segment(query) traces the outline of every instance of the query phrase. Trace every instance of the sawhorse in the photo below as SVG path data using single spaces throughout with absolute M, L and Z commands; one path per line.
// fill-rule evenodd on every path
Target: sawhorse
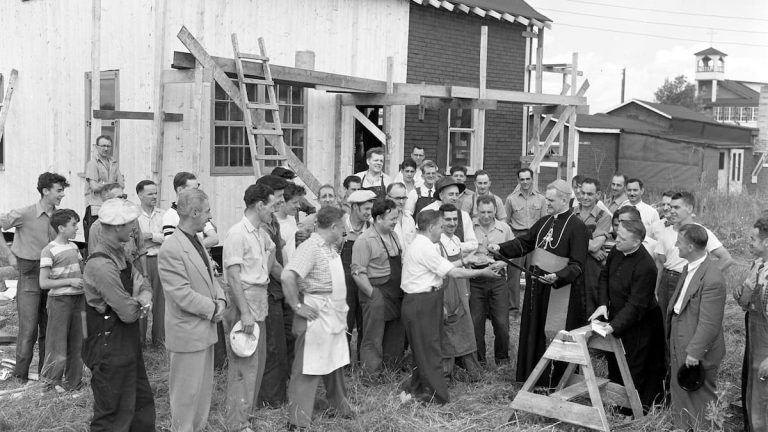
M 512 408 L 556 419 L 601 431 L 609 432 L 610 428 L 602 400 L 631 409 L 636 420 L 643 416 L 642 405 L 632 380 L 621 341 L 610 335 L 603 337 L 593 332 L 591 324 L 571 331 L 559 331 L 545 353 L 512 402 Z M 595 349 L 614 354 L 620 370 L 624 386 L 609 382 L 607 378 L 596 378 L 588 348 Z M 554 392 L 547 396 L 533 393 L 534 386 L 552 361 L 568 362 L 566 370 Z M 571 400 L 589 393 L 591 406 L 579 404 Z M 581 367 L 581 374 L 576 373 L 576 367 Z

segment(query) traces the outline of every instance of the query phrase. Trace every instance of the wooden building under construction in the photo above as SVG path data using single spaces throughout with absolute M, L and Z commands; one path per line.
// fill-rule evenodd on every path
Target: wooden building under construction
M 91 2 L 9 1 L 0 17 L 0 73 L 20 71 L 5 123 L 0 156 L 0 210 L 22 206 L 37 198 L 34 187 L 38 173 L 49 170 L 65 174 L 72 184 L 62 205 L 81 212 L 85 208 L 83 168 L 93 153 L 95 137 L 104 133 L 115 137 L 114 153 L 126 178 L 126 191 L 133 200 L 133 185 L 145 178 L 161 181 L 161 205 L 166 208 L 174 198 L 171 179 L 177 171 L 193 171 L 211 197 L 214 216 L 220 226 L 227 227 L 239 219 L 243 209 L 241 190 L 254 181 L 253 156 L 244 133 L 243 112 L 216 79 L 216 70 L 236 80 L 231 33 L 237 34 L 241 51 L 259 53 L 258 37 L 264 38 L 275 81 L 285 145 L 312 175 L 307 184 L 331 183 L 338 186 L 343 178 L 361 168 L 363 151 L 373 146 L 386 145 L 387 171 L 394 175 L 398 164 L 416 144 L 445 171 L 453 164 L 491 171 L 494 192 L 503 196 L 514 188 L 514 171 L 546 151 L 538 120 L 528 126 L 528 106 L 541 117 L 559 125 L 575 121 L 576 106 L 587 105 L 582 91 L 578 93 L 575 65 L 542 65 L 544 32 L 552 23 L 522 0 L 234 0 L 214 3 L 203 0 L 95 0 Z M 541 94 L 541 77 L 544 72 L 571 74 L 561 95 Z M 187 35 L 203 49 L 217 67 L 201 67 L 200 57 L 179 37 Z M 275 156 L 281 152 L 260 138 L 257 155 Z M 262 172 L 268 172 L 279 160 L 257 160 Z M 259 98 L 264 89 L 252 85 L 249 98 Z M 92 70 L 99 74 L 98 86 L 91 85 Z

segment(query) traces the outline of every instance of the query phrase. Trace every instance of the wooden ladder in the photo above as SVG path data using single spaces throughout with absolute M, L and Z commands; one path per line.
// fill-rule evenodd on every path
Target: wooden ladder
M 18 76 L 18 72 L 16 69 L 12 69 L 9 80 L 7 88 L 3 100 L 1 105 L 0 103 L 0 142 L 3 136 L 5 123 L 8 115 L 8 111 L 10 107 L 10 102 L 17 82 Z
M 256 137 L 261 135 L 277 149 L 285 148 L 277 98 L 263 38 L 258 39 L 260 54 L 248 54 L 240 51 L 237 35 L 233 33 L 231 37 L 240 91 L 247 109 L 243 112 L 246 133 L 251 153 L 255 178 L 261 177 L 260 160 L 273 160 L 284 161 L 286 157 L 279 155 L 269 155 L 259 154 Z M 248 99 L 247 84 L 266 86 L 267 103 L 252 102 Z M 264 79 L 246 78 L 244 72 L 243 61 L 247 61 L 262 64 L 264 73 Z M 265 116 L 266 111 L 272 112 L 272 129 L 267 126 L 260 128 L 254 128 L 252 115 Z
M 632 380 L 621 341 L 610 335 L 603 337 L 593 332 L 590 324 L 568 332 L 563 330 L 558 333 L 511 404 L 512 408 L 552 418 L 601 431 L 609 432 L 610 428 L 602 400 L 631 409 L 636 420 L 643 416 L 642 405 Z M 624 386 L 609 382 L 607 378 L 596 378 L 588 349 L 590 348 L 614 354 L 620 370 Z M 532 393 L 534 386 L 552 361 L 560 361 L 568 363 L 566 370 L 555 391 L 548 396 Z M 590 395 L 591 407 L 570 401 L 586 394 Z M 581 374 L 576 373 L 576 367 L 581 367 Z

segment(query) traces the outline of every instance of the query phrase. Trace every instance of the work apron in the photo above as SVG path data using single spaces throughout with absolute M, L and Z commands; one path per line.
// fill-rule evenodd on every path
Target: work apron
M 469 305 L 469 283 L 467 279 L 459 279 L 448 276 L 443 281 L 443 322 L 441 343 L 443 358 L 451 358 L 463 356 L 475 352 L 477 348 L 472 320 Z M 461 261 L 461 253 L 449 256 L 444 248 L 440 243 L 441 252 L 450 262 Z
M 420 187 L 418 187 L 414 189 L 416 190 L 417 200 L 415 204 L 414 211 L 414 219 L 422 209 L 435 201 L 436 201 L 437 197 L 433 196 L 422 196 Z
M 401 305 L 404 294 L 400 286 L 402 270 L 401 249 L 391 234 L 389 235 L 397 248 L 397 253 L 395 256 L 389 255 L 389 251 L 382 237 L 378 236 L 388 256 L 390 271 L 389 279 L 383 283 L 375 286 L 381 293 L 384 301 L 381 316 L 384 321 L 391 321 L 400 317 L 401 309 Z
M 350 358 L 345 331 L 348 307 L 346 303 L 346 286 L 343 266 L 340 257 L 336 254 L 330 261 L 330 268 L 332 284 L 332 293 L 320 295 L 305 293 L 303 303 L 308 306 L 318 311 L 318 318 L 307 322 L 303 356 L 303 368 L 302 373 L 306 375 L 326 375 L 350 363 Z
M 545 325 L 545 333 L 548 339 L 552 339 L 561 330 L 565 330 L 570 299 L 571 283 L 556 289 L 550 289 Z M 554 273 L 563 269 L 568 265 L 568 258 L 559 256 L 540 248 L 535 248 L 532 254 L 531 262 L 533 266 L 549 273 Z
M 386 197 L 386 187 L 383 180 L 383 172 L 380 177 L 380 185 L 376 186 L 361 187 L 362 190 L 367 190 L 371 191 L 375 193 L 378 199 L 382 199 Z M 365 183 L 365 176 L 364 174 L 361 180 L 361 185 Z

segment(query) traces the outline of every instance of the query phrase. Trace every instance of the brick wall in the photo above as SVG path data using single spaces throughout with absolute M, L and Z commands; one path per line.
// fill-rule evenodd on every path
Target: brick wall
M 455 11 L 448 11 L 411 3 L 409 37 L 407 82 L 477 87 L 479 83 L 480 30 L 483 25 L 488 26 L 488 55 L 487 88 L 522 91 L 524 82 L 525 52 L 525 39 L 521 36 L 524 26 Z M 489 171 L 492 178 L 494 193 L 503 196 L 509 194 L 516 184 L 515 173 L 520 167 L 522 136 L 522 104 L 498 103 L 498 110 L 486 110 L 485 141 L 483 168 Z M 405 139 L 404 144 L 407 155 L 415 144 L 424 147 L 428 159 L 446 161 L 446 143 L 438 143 L 438 127 L 441 122 L 438 110 L 427 110 L 423 122 L 418 119 L 418 107 L 408 107 L 406 111 Z

